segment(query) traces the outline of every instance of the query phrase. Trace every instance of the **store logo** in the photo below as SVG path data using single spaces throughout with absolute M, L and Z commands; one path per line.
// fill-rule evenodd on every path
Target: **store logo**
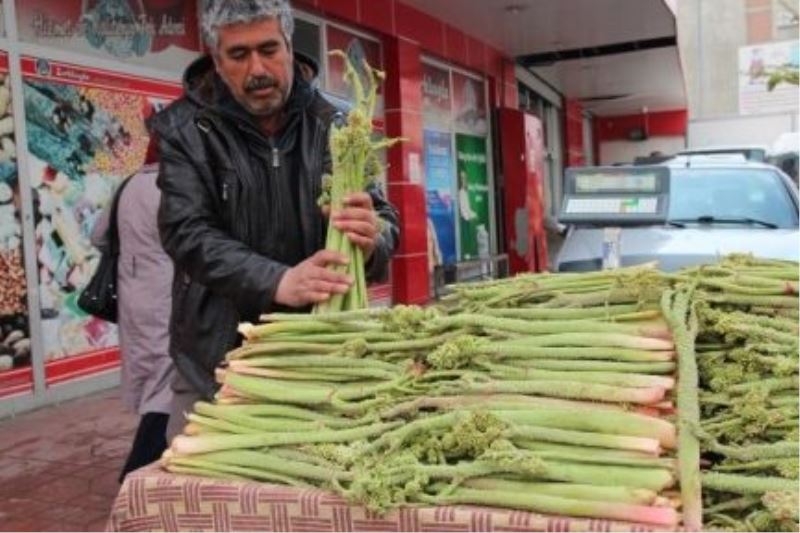
M 431 76 L 426 74 L 423 78 L 423 94 L 434 99 L 445 101 L 450 99 L 450 92 L 446 80 L 442 79 L 434 80 Z
M 37 58 L 35 65 L 35 70 L 37 75 L 46 77 L 51 75 L 51 66 L 49 61 L 42 58 Z

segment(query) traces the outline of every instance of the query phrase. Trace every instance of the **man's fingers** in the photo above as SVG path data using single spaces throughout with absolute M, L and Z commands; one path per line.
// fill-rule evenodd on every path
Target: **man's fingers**
M 331 218 L 334 222 L 349 220 L 357 220 L 375 222 L 377 218 L 375 213 L 372 209 L 358 208 L 345 208 L 334 212 Z
M 364 236 L 353 232 L 349 232 L 345 234 L 348 239 L 354 244 L 360 248 L 365 249 L 370 248 L 375 245 L 373 239 Z
M 308 279 L 315 282 L 319 281 L 339 285 L 344 285 L 349 287 L 353 283 L 353 279 L 349 276 L 323 267 L 318 267 L 313 270 L 308 272 Z
M 311 292 L 306 294 L 306 299 L 309 301 L 307 302 L 312 304 L 324 302 L 330 299 L 331 294 L 327 292 Z
M 377 230 L 374 225 L 369 222 L 351 220 L 347 221 L 339 221 L 334 223 L 335 227 L 344 233 L 356 233 L 369 238 L 373 237 L 377 234 Z
M 330 250 L 321 250 L 309 258 L 309 261 L 314 265 L 322 267 L 325 267 L 331 264 L 338 265 L 346 265 L 349 263 L 349 259 L 343 254 Z
M 367 193 L 363 192 L 348 194 L 344 199 L 344 204 L 349 207 L 357 207 L 364 208 L 369 210 L 373 210 L 373 206 L 372 197 Z
M 311 281 L 311 290 L 316 293 L 329 293 L 344 294 L 350 289 L 351 285 L 346 283 L 336 283 L 328 281 L 319 280 Z

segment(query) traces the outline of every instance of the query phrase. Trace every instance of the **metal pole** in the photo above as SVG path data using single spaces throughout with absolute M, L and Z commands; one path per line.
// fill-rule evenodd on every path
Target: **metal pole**
M 15 127 L 14 133 L 17 150 L 17 163 L 18 183 L 21 200 L 21 221 L 23 233 L 23 254 L 27 288 L 28 320 L 29 337 L 31 341 L 31 361 L 33 376 L 34 396 L 44 395 L 46 387 L 44 364 L 45 355 L 43 340 L 35 231 L 33 198 L 28 151 L 20 51 L 15 4 L 14 0 L 3 0 L 6 35 L 8 42 L 9 75 L 11 86 L 14 123 Z

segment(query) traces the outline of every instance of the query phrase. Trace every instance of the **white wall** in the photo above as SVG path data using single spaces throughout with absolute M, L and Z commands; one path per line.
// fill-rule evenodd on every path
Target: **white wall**
M 716 145 L 764 145 L 771 146 L 781 133 L 793 131 L 798 131 L 798 116 L 787 113 L 756 116 L 741 116 L 726 118 L 699 120 L 690 120 L 688 124 L 687 140 L 689 149 Z
M 627 141 L 623 140 L 611 141 L 604 141 L 600 143 L 600 165 L 610 165 L 616 163 L 631 163 L 636 157 L 647 156 L 653 152 L 657 151 L 667 154 L 673 154 L 685 148 L 685 137 L 681 136 L 670 136 L 668 137 L 652 137 L 644 141 Z

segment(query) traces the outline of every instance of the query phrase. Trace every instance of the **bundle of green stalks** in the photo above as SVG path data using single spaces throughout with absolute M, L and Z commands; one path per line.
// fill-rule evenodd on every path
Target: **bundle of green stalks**
M 347 195 L 364 191 L 376 180 L 383 170 L 380 153 L 401 140 L 399 139 L 374 139 L 373 124 L 379 84 L 384 78 L 384 74 L 370 66 L 366 61 L 358 66 L 365 76 L 366 86 L 359 71 L 342 51 L 332 51 L 331 55 L 341 57 L 345 64 L 345 82 L 352 88 L 354 105 L 348 114 L 346 124 L 332 127 L 330 142 L 332 174 L 325 179 L 325 191 L 319 200 L 320 204 L 335 212 L 343 209 Z M 323 313 L 365 308 L 368 304 L 364 254 L 362 250 L 353 244 L 341 230 L 330 224 L 327 231 L 326 249 L 341 253 L 348 260 L 347 264 L 337 268 L 340 272 L 348 274 L 354 281 L 352 288 L 344 295 L 335 295 L 329 300 L 315 306 L 314 313 Z
M 759 260 L 740 256 L 728 258 L 720 264 L 682 272 L 676 281 L 694 286 L 693 302 L 698 321 L 696 350 L 699 418 L 694 427 L 701 455 L 702 514 L 706 527 L 736 531 L 798 531 L 798 356 L 798 263 Z
M 522 279 L 533 296 L 521 303 L 498 298 L 496 305 L 473 305 L 467 297 L 441 308 L 398 307 L 386 310 L 361 310 L 313 315 L 267 315 L 262 324 L 240 326 L 246 343 L 228 354 L 226 365 L 217 372 L 221 388 L 214 403 L 197 403 L 183 435 L 176 438 L 162 463 L 173 472 L 327 488 L 380 513 L 402 505 L 476 504 L 574 516 L 634 522 L 670 529 L 679 523 L 675 459 L 676 429 L 671 420 L 675 346 L 656 301 L 649 297 L 654 270 L 645 268 L 598 276 L 546 276 Z M 555 307 L 558 298 L 585 297 L 585 307 Z M 613 303 L 596 301 L 595 295 L 616 293 L 626 286 Z M 474 290 L 494 290 L 489 284 Z

